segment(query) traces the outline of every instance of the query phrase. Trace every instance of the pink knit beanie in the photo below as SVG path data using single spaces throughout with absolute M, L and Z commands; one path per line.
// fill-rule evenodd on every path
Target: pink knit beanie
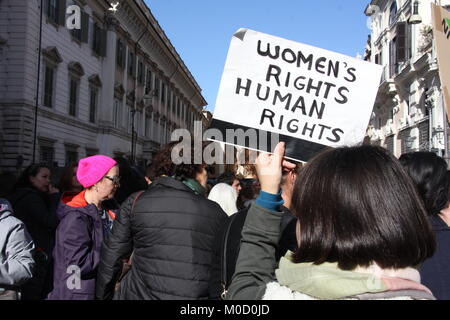
M 93 185 L 102 179 L 109 170 L 117 164 L 115 160 L 109 157 L 101 155 L 95 155 L 79 160 L 78 167 L 76 175 L 78 180 L 83 187 L 87 188 Z

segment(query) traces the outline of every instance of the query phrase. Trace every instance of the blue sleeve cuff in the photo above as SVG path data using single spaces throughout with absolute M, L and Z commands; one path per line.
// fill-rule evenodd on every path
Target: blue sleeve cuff
M 279 211 L 279 207 L 284 204 L 284 200 L 282 200 L 281 193 L 281 189 L 277 194 L 273 194 L 265 192 L 261 190 L 259 195 L 257 199 L 256 200 L 256 204 L 266 209 L 273 211 Z

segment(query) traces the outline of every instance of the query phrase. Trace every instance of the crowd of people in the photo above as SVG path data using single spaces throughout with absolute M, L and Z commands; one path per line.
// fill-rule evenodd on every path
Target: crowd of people
M 450 221 L 450 174 L 445 160 L 432 152 L 416 152 L 405 154 L 398 159 L 382 148 L 368 145 L 350 147 L 330 148 L 318 154 L 306 164 L 284 160 L 284 143 L 279 143 L 272 154 L 260 153 L 249 177 L 240 176 L 238 171 L 225 173 L 214 179 L 208 179 L 208 164 L 194 164 L 193 145 L 188 163 L 174 163 L 171 157 L 177 142 L 172 142 L 162 148 L 144 173 L 123 158 L 95 155 L 67 165 L 57 181 L 52 180 L 50 167 L 42 164 L 33 164 L 26 168 L 8 191 L 0 195 L 0 300 L 54 300 L 263 299 L 339 299 L 362 300 L 383 299 L 450 300 Z

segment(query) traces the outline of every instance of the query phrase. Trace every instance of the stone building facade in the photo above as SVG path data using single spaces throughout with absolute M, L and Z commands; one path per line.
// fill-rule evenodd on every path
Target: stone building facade
M 16 171 L 33 162 L 46 162 L 60 167 L 70 162 L 97 153 L 111 156 L 124 155 L 142 166 L 149 161 L 161 145 L 169 141 L 171 132 L 178 127 L 193 130 L 195 121 L 202 121 L 206 102 L 201 93 L 201 89 L 143 0 L 121 1 L 116 12 L 112 11 L 109 0 L 43 0 L 42 17 L 40 4 L 42 0 L 0 0 L 0 172 Z M 79 16 L 80 28 L 70 29 L 70 21 Z M 35 115 L 37 111 L 37 118 L 35 131 Z
M 367 133 L 371 144 L 380 145 L 388 149 L 397 157 L 406 152 L 419 151 L 432 151 L 444 156 L 445 144 L 449 140 L 444 137 L 444 121 L 447 121 L 442 100 L 438 66 L 433 42 L 432 27 L 431 0 L 371 0 L 364 13 L 371 19 L 367 22 L 371 27 L 371 33 L 368 40 L 364 59 L 384 66 L 383 75 Z M 450 0 L 443 0 L 438 4 L 450 8 Z

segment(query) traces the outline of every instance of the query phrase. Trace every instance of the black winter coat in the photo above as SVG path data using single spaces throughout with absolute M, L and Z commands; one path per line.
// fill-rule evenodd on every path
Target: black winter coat
M 24 223 L 37 248 L 41 248 L 47 255 L 51 257 L 55 241 L 55 233 L 58 222 L 56 215 L 56 210 L 59 202 L 60 194 L 56 193 L 49 196 L 40 192 L 32 188 L 21 188 L 9 196 L 7 198 L 13 207 L 15 216 Z
M 240 249 L 243 228 L 250 206 L 232 215 L 229 219 L 227 223 L 219 233 L 223 236 L 219 239 L 215 240 L 220 242 L 216 245 L 221 247 L 221 256 L 213 266 L 210 288 L 212 298 L 219 299 L 224 289 L 228 289 L 235 271 L 236 264 Z M 283 215 L 281 223 L 281 236 L 275 253 L 275 257 L 277 262 L 286 254 L 288 250 L 293 252 L 297 249 L 296 230 L 297 219 L 286 207 L 282 206 Z M 220 284 L 215 281 L 221 281 Z
M 56 210 L 59 200 L 60 194 L 56 193 L 49 196 L 32 188 L 19 188 L 14 193 L 7 197 L 13 207 L 15 216 L 24 223 L 35 244 L 37 249 L 34 254 L 34 258 L 36 265 L 33 274 L 33 278 L 25 283 L 21 288 L 23 300 L 40 300 L 45 299 L 48 293 L 52 290 L 53 278 L 53 266 L 52 253 L 55 243 L 55 235 L 57 224 Z
M 216 237 L 220 236 L 219 231 L 228 218 L 218 204 L 194 193 L 189 187 L 174 178 L 160 177 L 137 199 L 132 214 L 130 211 L 136 194 L 132 195 L 124 202 L 109 234 L 102 246 L 97 282 L 97 299 L 112 299 L 114 287 L 122 269 L 122 260 L 129 257 L 133 250 L 132 267 L 122 280 L 120 291 L 114 298 L 124 300 L 187 299 L 209 299 L 209 285 L 213 261 L 219 259 L 219 248 L 214 247 Z
M 450 228 L 439 216 L 435 215 L 430 217 L 430 220 L 432 228 L 435 233 L 437 246 L 436 251 L 432 257 L 423 262 L 419 269 L 422 284 L 429 288 L 437 300 L 450 300 L 450 278 L 449 274 L 450 270 Z

